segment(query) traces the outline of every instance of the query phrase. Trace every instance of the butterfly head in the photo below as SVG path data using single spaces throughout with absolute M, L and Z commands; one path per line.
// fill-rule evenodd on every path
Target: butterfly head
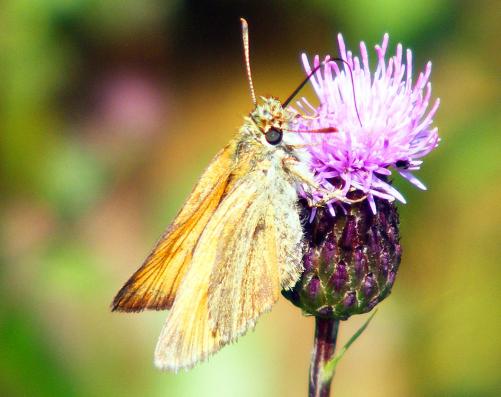
M 268 144 L 275 145 L 279 144 L 282 140 L 284 131 L 290 127 L 291 122 L 295 115 L 295 113 L 284 108 L 279 100 L 273 97 L 261 97 L 261 103 L 256 105 L 255 109 L 250 113 L 249 117 L 257 129 L 258 134 L 263 135 Z
M 307 83 L 311 76 L 325 63 L 321 63 L 316 66 L 296 89 L 284 102 L 280 102 L 277 98 L 271 97 L 260 97 L 260 104 L 257 100 L 252 79 L 249 55 L 249 48 L 248 25 L 245 19 L 241 19 L 244 58 L 251 97 L 254 105 L 254 109 L 246 120 L 245 128 L 244 130 L 251 133 L 255 139 L 273 146 L 279 145 L 282 141 L 284 131 L 293 132 L 303 132 L 308 133 L 319 132 L 324 133 L 333 132 L 337 132 L 337 128 L 331 127 L 318 130 L 300 131 L 291 129 L 294 120 L 298 115 L 293 111 L 287 109 L 287 107 L 292 100 Z M 289 144 L 287 149 L 292 150 L 292 146 Z

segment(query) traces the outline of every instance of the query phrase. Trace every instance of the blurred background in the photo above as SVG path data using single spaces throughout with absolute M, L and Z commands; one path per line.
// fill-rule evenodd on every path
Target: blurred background
M 393 49 L 399 41 L 413 50 L 415 71 L 432 59 L 434 95 L 443 99 L 436 120 L 443 141 L 428 158 L 418 175 L 430 188 L 424 193 L 399 180 L 395 181 L 409 201 L 401 210 L 403 261 L 392 296 L 381 304 L 378 315 L 339 365 L 333 388 L 335 397 L 384 396 L 500 396 L 501 388 L 500 190 L 499 129 L 499 2 L 489 1 L 426 0 L 417 2 L 360 0 L 346 1 L 275 1 L 5 0 L 0 3 L 0 155 L 2 235 L 0 262 L 0 396 L 305 396 L 314 322 L 284 300 L 260 320 L 256 330 L 186 374 L 159 373 L 152 365 L 153 350 L 166 314 L 158 311 L 139 314 L 110 314 L 109 303 L 124 281 L 138 267 L 172 217 L 215 152 L 226 143 L 251 107 L 242 61 L 239 16 L 249 19 L 254 82 L 258 93 L 286 97 L 303 78 L 299 53 L 337 54 L 335 35 L 340 31 L 354 51 L 362 39 L 372 48 L 388 31 Z M 344 343 L 367 317 L 359 316 L 342 323 L 339 343 Z

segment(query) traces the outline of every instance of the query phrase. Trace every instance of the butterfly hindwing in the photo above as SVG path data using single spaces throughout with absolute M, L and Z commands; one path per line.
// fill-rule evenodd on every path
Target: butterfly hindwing
M 235 182 L 207 224 L 194 250 L 192 260 L 160 336 L 155 353 L 155 363 L 160 368 L 174 370 L 191 367 L 253 327 L 258 317 L 269 309 L 278 298 L 285 276 L 287 288 L 292 280 L 297 281 L 301 271 L 301 245 L 302 231 L 297 211 L 287 225 L 280 220 L 276 205 L 294 209 L 296 197 L 295 189 L 282 174 L 276 176 L 265 174 L 259 168 Z M 283 172 L 278 168 L 272 171 Z

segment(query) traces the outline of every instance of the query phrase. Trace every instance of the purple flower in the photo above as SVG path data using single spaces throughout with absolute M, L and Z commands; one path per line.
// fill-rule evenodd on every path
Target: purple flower
M 439 105 L 439 99 L 435 100 L 430 109 L 431 87 L 429 80 L 431 72 L 431 62 L 427 63 L 424 71 L 419 74 L 416 82 L 412 83 L 412 52 L 408 49 L 404 60 L 402 44 L 397 45 L 395 54 L 386 62 L 386 54 L 389 37 L 386 33 L 381 44 L 374 47 L 378 58 L 375 72 L 371 73 L 367 49 L 364 42 L 360 43 L 361 58 L 346 50 L 343 38 L 339 33 L 338 38 L 340 55 L 350 66 L 329 61 L 329 56 L 325 60 L 325 64 L 310 79 L 321 104 L 315 108 L 304 98 L 296 104 L 303 114 L 298 120 L 298 129 L 306 131 L 335 127 L 339 132 L 300 134 L 300 138 L 306 145 L 312 168 L 321 187 L 330 191 L 339 189 L 339 198 L 330 201 L 329 208 L 334 215 L 334 205 L 341 203 L 343 198 L 350 198 L 356 195 L 355 191 L 362 192 L 368 199 L 372 212 L 376 212 L 375 197 L 391 201 L 395 199 L 405 203 L 404 197 L 390 184 L 389 177 L 394 170 L 419 188 L 427 189 L 411 172 L 420 169 L 421 159 L 439 144 L 438 129 L 432 126 L 433 118 Z M 306 73 L 310 73 L 312 68 L 304 53 L 303 62 Z M 320 65 L 320 57 L 314 56 L 313 67 Z M 322 198 L 322 192 L 314 192 L 315 198 Z

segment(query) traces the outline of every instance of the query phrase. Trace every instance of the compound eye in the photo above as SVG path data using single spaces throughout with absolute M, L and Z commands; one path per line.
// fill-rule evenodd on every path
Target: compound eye
M 396 166 L 396 167 L 405 169 L 409 168 L 410 164 L 408 160 L 397 160 L 395 164 Z
M 265 138 L 268 143 L 272 145 L 276 145 L 280 143 L 282 140 L 283 133 L 282 130 L 278 129 L 279 128 L 271 127 L 265 134 Z

